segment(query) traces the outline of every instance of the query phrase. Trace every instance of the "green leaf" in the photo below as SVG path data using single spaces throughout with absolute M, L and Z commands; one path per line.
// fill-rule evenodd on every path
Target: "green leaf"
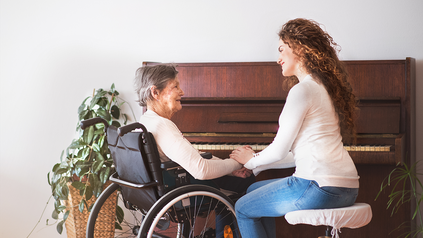
M 92 146 L 94 151 L 96 152 L 100 152 L 100 146 L 97 144 L 93 144 Z
M 101 148 L 103 146 L 105 139 L 105 135 L 103 135 L 105 134 L 101 135 L 98 141 L 98 146 Z
M 108 93 L 105 91 L 102 90 L 104 89 L 99 89 L 96 94 L 91 101 L 90 107 L 91 109 L 94 108 L 97 103 L 101 97 L 102 97 Z
M 96 129 L 94 133 L 96 135 L 104 135 L 105 134 L 104 131 L 104 125 L 102 129 Z
M 121 225 L 119 223 L 115 222 L 115 230 L 123 230 Z
M 104 132 L 104 127 L 105 127 L 103 123 L 97 123 L 95 126 L 97 129 L 102 131 L 103 134 Z
M 123 222 L 124 218 L 124 213 L 122 208 L 118 205 L 116 207 L 116 217 L 118 222 L 121 223 Z
M 52 218 L 56 220 L 58 220 L 59 219 L 58 212 L 54 209 L 52 213 Z
M 101 97 L 97 103 L 101 108 L 106 108 L 106 107 L 108 103 L 108 99 L 105 97 Z
M 128 118 L 126 114 L 123 114 L 124 120 L 124 125 L 126 125 L 128 120 Z
M 101 153 L 97 152 L 96 155 L 98 160 L 102 161 L 106 160 L 105 159 Z
M 69 193 L 69 189 L 67 185 L 65 184 L 58 183 L 56 186 L 55 190 L 55 194 L 57 194 L 60 199 L 63 200 L 67 200 L 68 198 Z
M 61 163 L 56 163 L 53 167 L 52 169 L 53 173 L 58 173 L 56 172 L 59 168 L 60 170 L 60 167 Z
M 91 97 L 86 97 L 81 104 L 78 109 L 78 113 L 79 115 L 82 111 L 83 110 L 84 110 L 87 105 L 86 106 L 86 101 Z
M 110 173 L 111 168 L 109 167 L 107 167 L 101 171 L 100 174 L 100 180 L 103 184 L 109 179 Z
M 63 212 L 66 208 L 67 207 L 63 205 L 59 205 L 61 206 L 58 206 L 57 211 L 59 212 Z
M 89 174 L 91 175 L 90 178 L 90 183 L 93 187 L 93 192 L 95 196 L 96 197 L 97 197 L 101 194 L 102 190 L 102 185 L 103 185 L 97 175 L 93 174 Z
M 70 210 L 66 211 L 66 213 L 64 215 L 63 219 L 65 222 L 68 217 L 70 213 Z
M 99 116 L 107 121 L 110 121 L 111 119 L 111 115 L 110 117 L 109 111 L 108 113 L 105 109 L 99 108 L 97 111 L 97 113 Z
M 55 166 L 54 171 L 53 171 L 55 175 L 62 175 L 68 172 L 69 168 L 69 166 L 67 162 L 65 161 L 58 165 L 60 166 Z
M 77 175 L 77 176 L 82 177 L 86 175 L 89 171 L 89 167 L 87 166 L 83 167 L 81 167 L 76 169 Z
M 119 119 L 120 115 L 120 110 L 118 106 L 114 105 L 111 107 L 111 114 L 114 118 Z
M 87 131 L 87 129 L 85 129 L 83 135 L 83 139 L 86 144 L 91 144 L 94 134 L 94 127 L 90 126 Z
M 97 117 L 97 116 L 93 110 L 89 110 L 87 114 L 84 118 L 84 119 L 88 119 L 92 118 Z
M 85 199 L 87 200 L 91 199 L 91 198 L 93 195 L 93 190 L 92 186 L 87 186 L 85 192 Z
M 85 189 L 85 185 L 86 187 L 85 183 L 83 183 L 79 181 L 74 181 L 73 183 L 72 181 L 72 186 L 79 190 L 81 190 Z
M 84 201 L 86 200 L 82 199 L 79 205 L 79 211 L 82 213 L 84 209 Z
M 63 161 L 64 150 L 63 149 L 60 157 L 60 161 Z
M 90 205 L 88 209 L 88 212 L 91 212 L 94 205 L 94 203 Z
M 57 170 L 56 173 L 58 175 L 63 175 L 67 173 L 68 171 L 68 169 L 66 168 L 61 168 Z
M 90 173 L 88 179 L 90 185 L 94 187 L 98 185 L 96 185 L 96 180 L 95 175 L 96 174 Z
M 92 109 L 94 108 L 98 101 L 100 97 L 99 97 L 96 95 L 91 101 L 89 108 Z
M 84 110 L 86 106 L 85 104 L 81 104 L 78 109 L 78 114 L 81 115 L 81 114 Z
M 104 163 L 104 160 L 99 160 L 97 161 L 96 161 L 93 163 L 92 170 L 93 173 L 97 173 L 102 167 Z
M 112 121 L 112 125 L 118 128 L 122 125 L 117 121 Z
M 54 203 L 54 207 L 56 211 L 60 212 L 59 209 L 60 206 L 62 206 L 62 204 L 60 200 L 55 200 Z
M 71 144 L 68 148 L 71 149 L 78 149 L 82 147 L 87 145 L 88 144 L 83 141 L 84 140 L 76 139 L 78 140 L 73 140 L 73 142 Z
M 51 187 L 50 176 L 50 172 L 48 172 L 47 177 L 48 183 Z
M 75 167 L 73 171 L 76 176 L 81 177 L 81 172 L 82 168 L 79 166 L 77 167 Z
M 85 110 L 81 111 L 78 115 L 79 120 L 82 121 L 82 120 L 87 119 L 87 117 L 88 113 L 92 110 Z
M 62 234 L 63 230 L 63 225 L 65 221 L 63 220 L 61 221 L 57 224 L 56 229 L 59 234 Z
M 90 149 L 91 148 L 88 147 L 84 148 L 81 152 L 81 158 L 84 160 L 88 159 L 87 158 L 90 154 Z

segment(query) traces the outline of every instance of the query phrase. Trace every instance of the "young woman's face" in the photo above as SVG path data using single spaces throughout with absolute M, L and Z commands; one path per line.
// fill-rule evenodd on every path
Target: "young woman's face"
M 182 109 L 181 101 L 181 98 L 184 94 L 183 90 L 180 88 L 180 84 L 177 76 L 174 80 L 169 81 L 167 85 L 158 95 L 158 102 L 159 106 L 165 113 L 169 115 L 173 115 L 176 112 Z
M 285 76 L 291 76 L 296 75 L 299 73 L 300 67 L 300 63 L 298 58 L 293 52 L 292 48 L 291 48 L 280 39 L 279 42 L 279 46 L 278 50 L 279 50 L 278 64 L 280 64 L 282 69 L 282 74 Z

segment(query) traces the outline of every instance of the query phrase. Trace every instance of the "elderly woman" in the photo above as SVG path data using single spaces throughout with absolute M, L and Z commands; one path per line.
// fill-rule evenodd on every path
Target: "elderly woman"
M 232 159 L 222 159 L 215 157 L 211 159 L 204 159 L 200 154 L 182 134 L 175 124 L 170 119 L 175 113 L 182 109 L 181 98 L 184 94 L 183 90 L 180 87 L 179 80 L 177 76 L 178 72 L 174 66 L 169 64 L 160 64 L 162 65 L 140 67 L 136 72 L 135 83 L 134 81 L 139 104 L 147 107 L 147 111 L 141 117 L 140 122 L 153 134 L 157 144 L 161 161 L 163 162 L 171 160 L 177 163 L 190 173 L 195 178 L 201 180 L 213 180 L 221 187 L 228 182 L 220 184 L 221 179 L 216 179 L 226 175 L 232 175 L 243 178 L 251 176 L 251 171 L 246 169 L 239 163 Z M 244 183 L 244 179 L 239 180 L 228 178 L 229 179 L 239 181 L 235 183 Z M 240 187 L 245 191 L 248 185 Z M 235 188 L 239 188 L 240 184 L 236 184 Z
M 169 119 L 177 112 L 182 109 L 181 98 L 184 94 L 183 90 L 180 87 L 179 80 L 177 76 L 178 72 L 174 65 L 160 64 L 162 65 L 140 67 L 136 72 L 135 83 L 135 87 L 139 104 L 147 107 L 147 111 L 141 116 L 140 121 L 153 135 L 156 141 L 161 161 L 163 162 L 171 160 L 177 163 L 181 166 L 195 178 L 201 180 L 212 180 L 219 188 L 236 193 L 244 193 L 251 184 L 255 181 L 255 177 L 251 175 L 252 171 L 245 168 L 239 163 L 232 159 L 221 159 L 213 156 L 211 159 L 204 159 L 200 154 L 182 134 L 175 124 Z M 216 237 L 223 237 L 223 232 L 225 224 L 232 224 L 233 222 L 229 217 L 225 217 L 224 211 L 220 216 L 216 216 Z M 234 235 L 237 236 L 237 230 Z

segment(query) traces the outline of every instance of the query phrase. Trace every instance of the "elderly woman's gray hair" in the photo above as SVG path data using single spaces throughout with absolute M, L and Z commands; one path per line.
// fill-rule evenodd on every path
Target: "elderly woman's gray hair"
M 158 91 L 162 91 L 167 85 L 169 81 L 171 81 L 175 79 L 178 73 L 175 65 L 171 64 L 159 64 L 161 65 L 147 66 L 143 66 L 137 69 L 134 81 L 135 90 L 137 94 L 138 98 L 137 102 L 138 102 L 140 106 L 146 106 L 149 101 L 154 99 L 151 93 L 151 87 L 154 86 L 156 87 Z

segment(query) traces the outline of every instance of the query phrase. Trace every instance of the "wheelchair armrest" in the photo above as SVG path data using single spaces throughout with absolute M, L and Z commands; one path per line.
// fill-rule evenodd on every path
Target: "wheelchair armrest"
M 119 184 L 119 185 L 131 188 L 140 189 L 152 186 L 157 186 L 158 184 L 158 183 L 154 181 L 154 182 L 147 183 L 143 184 L 138 184 L 129 182 L 118 178 L 118 176 L 117 172 L 114 172 L 108 179 L 114 183 Z
M 208 152 L 204 152 L 200 154 L 204 159 L 211 159 L 212 157 L 212 153 Z
M 178 167 L 182 167 L 179 164 L 173 161 L 165 161 L 167 162 L 163 162 L 160 164 L 160 168 L 162 169 L 166 169 L 165 170 L 174 168 Z

